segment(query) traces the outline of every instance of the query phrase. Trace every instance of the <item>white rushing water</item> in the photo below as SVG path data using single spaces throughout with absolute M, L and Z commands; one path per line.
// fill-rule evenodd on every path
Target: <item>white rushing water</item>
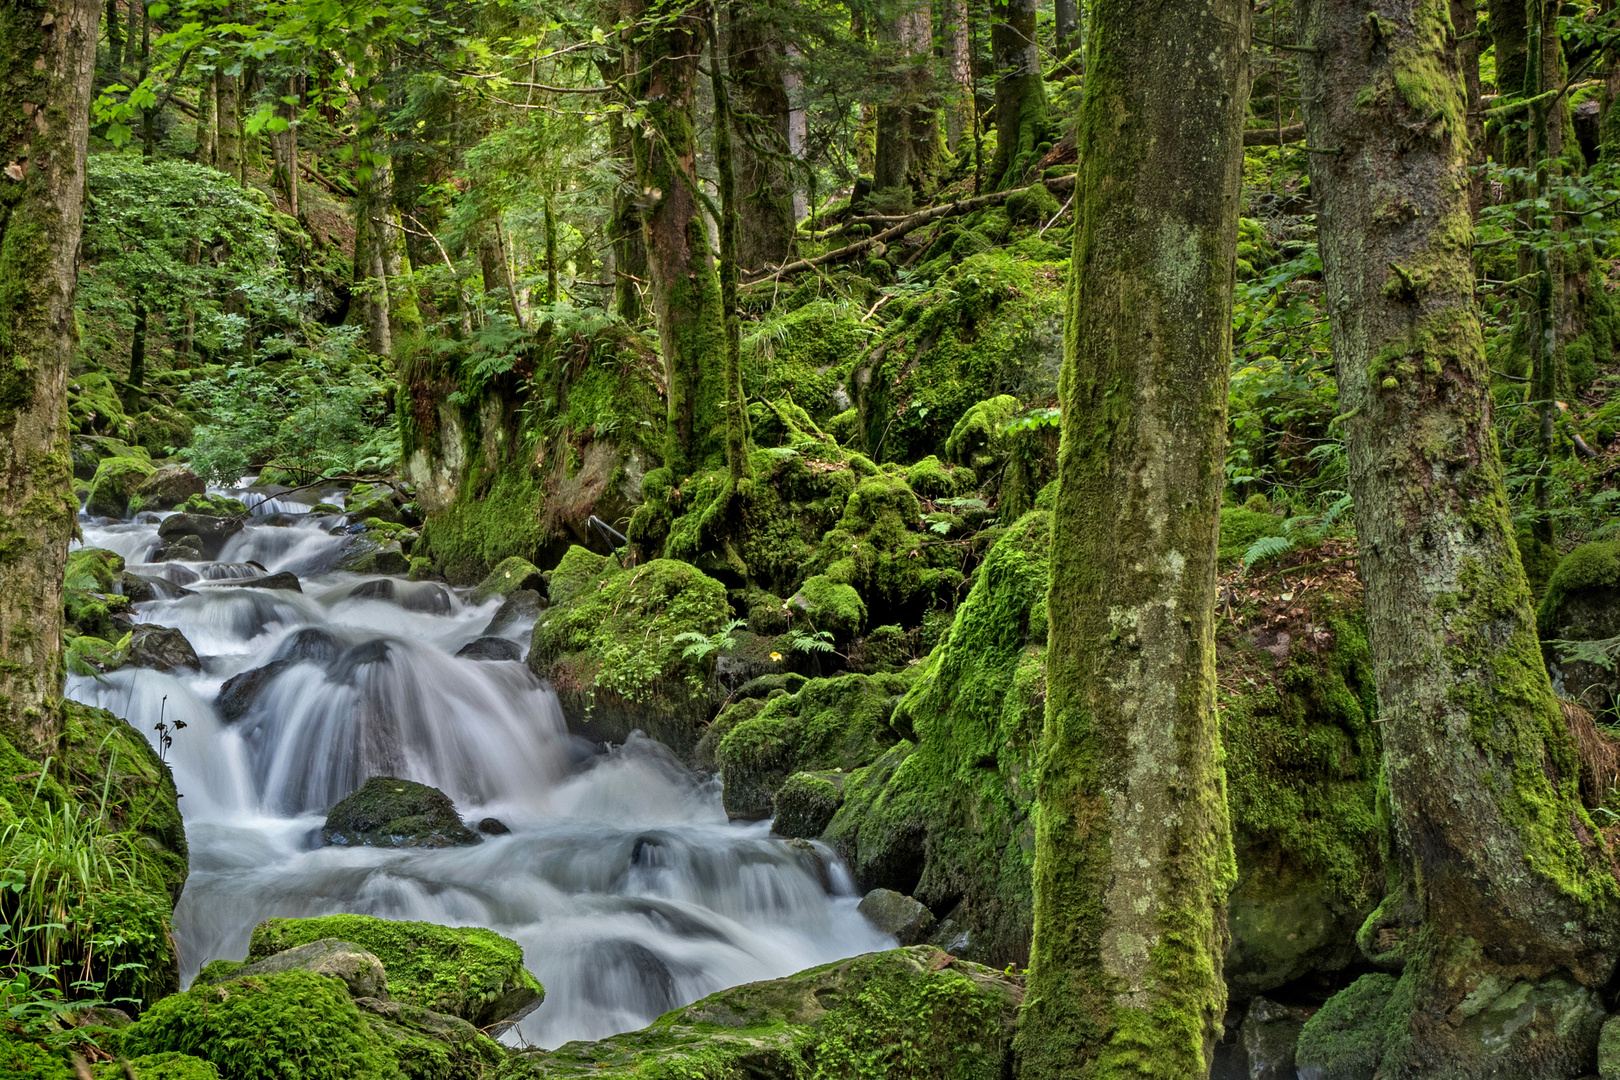
M 152 740 L 158 719 L 183 722 L 169 751 L 189 838 L 191 873 L 174 920 L 186 980 L 208 959 L 244 957 L 253 925 L 265 918 L 347 912 L 491 928 L 518 941 L 548 996 L 514 1036 L 547 1047 L 641 1027 L 663 1012 L 720 989 L 895 944 L 859 916 L 849 876 L 829 851 L 772 839 L 765 825 L 728 825 L 715 778 L 690 773 L 658 743 L 638 738 L 605 754 L 567 734 L 555 696 L 519 662 L 458 659 L 455 651 L 483 634 L 499 602 L 474 607 L 443 585 L 331 572 L 345 541 L 327 531 L 337 519 L 306 518 L 290 525 L 249 524 L 212 563 L 144 563 L 156 547 L 156 524 L 83 523 L 84 544 L 117 551 L 167 597 L 138 605 L 138 620 L 180 628 L 203 660 L 202 673 L 126 669 L 102 677 L 70 679 L 69 696 L 122 715 Z M 403 776 L 444 790 L 469 824 L 493 816 L 512 830 L 474 846 L 432 850 L 324 847 L 319 834 L 327 809 L 373 775 Z M 227 724 L 214 704 L 225 679 L 282 660 L 245 715 Z M 259 569 L 298 573 L 305 593 L 242 587 Z M 526 622 L 503 635 L 527 646 Z

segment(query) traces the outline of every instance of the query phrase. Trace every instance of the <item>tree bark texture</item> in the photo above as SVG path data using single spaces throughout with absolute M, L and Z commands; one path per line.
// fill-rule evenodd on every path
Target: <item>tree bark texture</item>
M 945 125 L 946 142 L 950 150 L 956 151 L 963 136 L 972 135 L 977 105 L 975 99 L 972 59 L 970 17 L 967 0 L 943 0 L 945 20 L 941 35 L 950 82 Z
M 1489 376 L 1473 289 L 1466 97 L 1459 44 L 1445 0 L 1304 0 L 1300 5 L 1301 72 L 1321 247 L 1377 685 L 1388 792 L 1418 925 L 1391 925 L 1382 936 L 1404 970 L 1396 995 L 1402 1014 L 1384 1047 L 1381 1077 L 1578 1076 L 1569 1046 L 1537 1036 L 1531 1023 L 1487 1051 L 1471 1018 L 1504 991 L 1551 976 L 1566 976 L 1587 987 L 1604 985 L 1614 970 L 1616 879 L 1577 794 L 1578 760 L 1542 664 L 1530 594 L 1514 540 L 1491 418 Z
M 95 0 L 7 0 L 0 13 L 0 189 L 0 733 L 23 745 L 35 745 L 54 734 L 53 701 L 60 697 L 62 670 L 62 576 L 78 504 L 73 499 L 64 406 L 69 363 L 76 344 L 74 301 L 84 199 L 89 112 L 101 4 Z
M 1144 5 L 1134 0 L 1101 0 L 1093 10 L 1093 56 L 1080 116 L 1075 239 L 1060 397 L 1063 419 L 1050 586 L 1046 721 L 1041 754 L 1034 882 L 1035 924 L 1025 1004 L 1015 1045 L 1021 1079 L 1206 1076 L 1227 999 L 1221 968 L 1227 942 L 1223 903 L 1235 876 L 1215 702 L 1213 606 L 1225 443 L 1228 369 L 1251 13 L 1249 0 Z
M 909 187 L 914 144 L 913 115 L 922 101 L 929 79 L 927 63 L 931 45 L 932 23 L 930 6 L 927 0 L 891 0 L 877 18 L 874 37 L 885 53 L 887 94 L 876 110 L 876 144 L 873 174 L 873 191 Z
M 241 182 L 243 178 L 241 123 L 239 112 L 239 78 L 223 72 L 216 72 L 215 91 L 217 107 L 216 119 L 215 168 Z
M 665 464 L 678 481 L 723 452 L 724 342 L 720 285 L 713 263 L 697 186 L 696 90 L 709 23 L 702 6 L 689 0 L 656 1 L 650 5 L 636 3 L 631 10 L 633 22 L 651 21 L 647 28 L 635 30 L 629 53 L 631 93 L 636 100 L 647 102 L 647 133 L 632 136 L 637 175 L 645 202 L 642 216 L 654 302 L 666 372 L 670 432 Z
M 368 350 L 377 355 L 388 356 L 392 350 L 388 269 L 391 256 L 392 169 L 379 137 L 374 134 L 361 136 L 362 144 L 368 147 L 361 169 L 355 206 L 356 228 L 354 246 L 355 317 L 366 330 Z
M 784 77 L 787 59 L 780 32 L 750 5 L 732 4 L 728 63 L 735 94 L 731 101 L 735 132 L 734 154 L 740 226 L 737 253 L 740 267 L 752 270 L 781 265 L 788 260 L 795 226 L 789 132 L 791 106 Z
M 1045 129 L 1046 103 L 1036 32 L 1037 0 L 995 0 L 995 19 L 991 31 L 991 45 L 996 74 L 996 111 L 997 147 L 991 170 L 998 189 L 1021 186 L 1026 171 L 1038 158 L 1037 146 Z

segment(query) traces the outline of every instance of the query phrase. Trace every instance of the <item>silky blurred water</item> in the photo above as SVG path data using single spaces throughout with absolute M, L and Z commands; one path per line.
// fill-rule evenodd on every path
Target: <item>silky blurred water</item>
M 138 620 L 181 629 L 203 660 L 202 673 L 130 669 L 69 682 L 69 696 L 124 716 L 151 739 L 158 720 L 183 723 L 167 753 L 182 795 L 192 870 L 174 920 L 186 980 L 208 959 L 244 957 L 252 927 L 263 918 L 348 912 L 492 928 L 522 944 L 528 968 L 547 986 L 546 1001 L 509 1036 L 547 1047 L 642 1027 L 663 1012 L 723 988 L 894 945 L 857 913 L 852 882 L 830 850 L 770 838 L 767 825 L 730 825 L 721 807 L 718 779 L 689 772 L 659 744 L 639 737 L 606 753 L 568 735 L 555 696 L 519 662 L 458 659 L 455 651 L 482 634 L 499 604 L 472 605 L 442 585 L 333 572 L 347 538 L 329 531 L 343 519 L 305 515 L 280 526 L 250 521 L 212 563 L 145 563 L 157 546 L 154 515 L 143 524 L 83 522 L 84 544 L 118 551 L 132 572 L 154 580 L 161 598 L 137 606 Z M 433 850 L 328 847 L 319 838 L 326 809 L 374 775 L 395 775 L 437 787 L 453 799 L 468 825 L 492 816 L 512 830 L 474 846 Z M 281 662 L 245 714 L 227 724 L 214 701 L 231 675 Z M 304 593 L 243 587 L 244 580 L 284 570 L 299 575 Z M 277 499 L 254 507 L 262 515 L 303 508 Z M 526 647 L 530 626 L 520 622 L 504 634 Z

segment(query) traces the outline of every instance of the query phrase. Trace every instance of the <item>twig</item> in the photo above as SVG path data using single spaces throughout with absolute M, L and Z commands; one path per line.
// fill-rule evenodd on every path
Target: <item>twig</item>
M 1072 203 L 1074 198 L 1074 193 L 1071 192 L 1069 199 L 1065 201 L 1053 218 L 1037 233 L 1036 239 L 1038 239 L 1056 223 L 1067 210 Z

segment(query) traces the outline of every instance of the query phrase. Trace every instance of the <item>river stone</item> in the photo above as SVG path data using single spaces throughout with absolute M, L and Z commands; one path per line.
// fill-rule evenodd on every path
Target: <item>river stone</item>
M 252 976 L 277 974 L 288 970 L 302 970 L 334 978 L 344 983 L 353 998 L 373 998 L 386 1001 L 389 997 L 385 969 L 378 957 L 355 944 L 332 938 L 325 938 L 285 950 L 235 969 L 228 977 L 231 981 Z
M 171 465 L 160 468 L 144 481 L 135 491 L 142 499 L 142 505 L 148 508 L 171 509 L 195 495 L 202 495 L 205 491 L 205 482 L 189 468 L 183 465 Z
M 195 562 L 203 561 L 204 557 L 202 540 L 198 537 L 188 535 L 176 537 L 159 545 L 151 554 L 151 561 L 156 562 L 186 561 Z
M 156 589 L 150 580 L 142 576 L 125 571 L 119 576 L 119 586 L 122 593 L 132 604 L 145 602 L 158 599 Z
M 1601 1029 L 1598 1045 L 1597 1060 L 1598 1073 L 1601 1080 L 1620 1080 L 1620 1016 L 1613 1016 L 1605 1020 Z
M 294 661 L 282 659 L 238 674 L 223 682 L 215 701 L 215 706 L 224 721 L 231 722 L 239 719 L 247 714 L 258 697 L 278 675 L 292 665 Z
M 547 587 L 543 573 L 529 561 L 518 556 L 514 556 L 506 559 L 496 566 L 475 588 L 472 595 L 472 604 L 482 604 L 495 597 L 505 597 L 519 591 L 536 591 Z
M 480 843 L 482 838 L 463 824 L 451 800 L 437 789 L 411 781 L 392 777 L 372 777 L 357 791 L 339 802 L 329 813 L 322 835 L 326 843 L 340 846 L 361 845 L 388 847 L 447 847 Z
M 927 907 L 911 897 L 888 889 L 874 889 L 865 895 L 858 906 L 858 911 L 884 933 L 892 935 L 903 946 L 915 944 L 925 938 L 932 929 L 935 919 Z
M 189 513 L 178 513 L 164 519 L 158 530 L 159 539 L 166 542 L 185 536 L 197 537 L 205 559 L 217 559 L 227 541 L 243 529 L 243 522 L 237 517 L 221 517 Z
M 456 656 L 483 661 L 520 661 L 522 657 L 522 647 L 506 638 L 485 636 L 477 639 L 464 646 L 457 652 Z
M 1251 1002 L 1241 1026 L 1239 1036 L 1247 1069 L 1243 1075 L 1250 1080 L 1296 1080 L 1295 1052 L 1300 1033 L 1311 1014 L 1310 1010 L 1280 1004 L 1264 997 L 1256 997 Z
M 132 629 L 126 664 L 130 666 L 152 668 L 163 672 L 181 667 L 200 671 L 201 665 L 195 650 L 179 629 L 152 624 L 141 624 Z
M 487 817 L 477 822 L 477 831 L 487 835 L 504 835 L 509 834 L 511 830 L 502 822 L 492 817 Z
M 301 584 L 296 574 L 288 571 L 285 571 L 259 578 L 240 579 L 232 583 L 240 587 L 302 592 Z
M 274 660 L 307 661 L 324 665 L 334 661 L 340 653 L 340 647 L 331 633 L 318 627 L 306 627 L 284 639 L 274 655 Z
M 532 624 L 538 617 L 543 607 L 542 594 L 534 589 L 520 589 L 509 594 L 483 631 L 482 636 L 501 636 L 518 627 Z

